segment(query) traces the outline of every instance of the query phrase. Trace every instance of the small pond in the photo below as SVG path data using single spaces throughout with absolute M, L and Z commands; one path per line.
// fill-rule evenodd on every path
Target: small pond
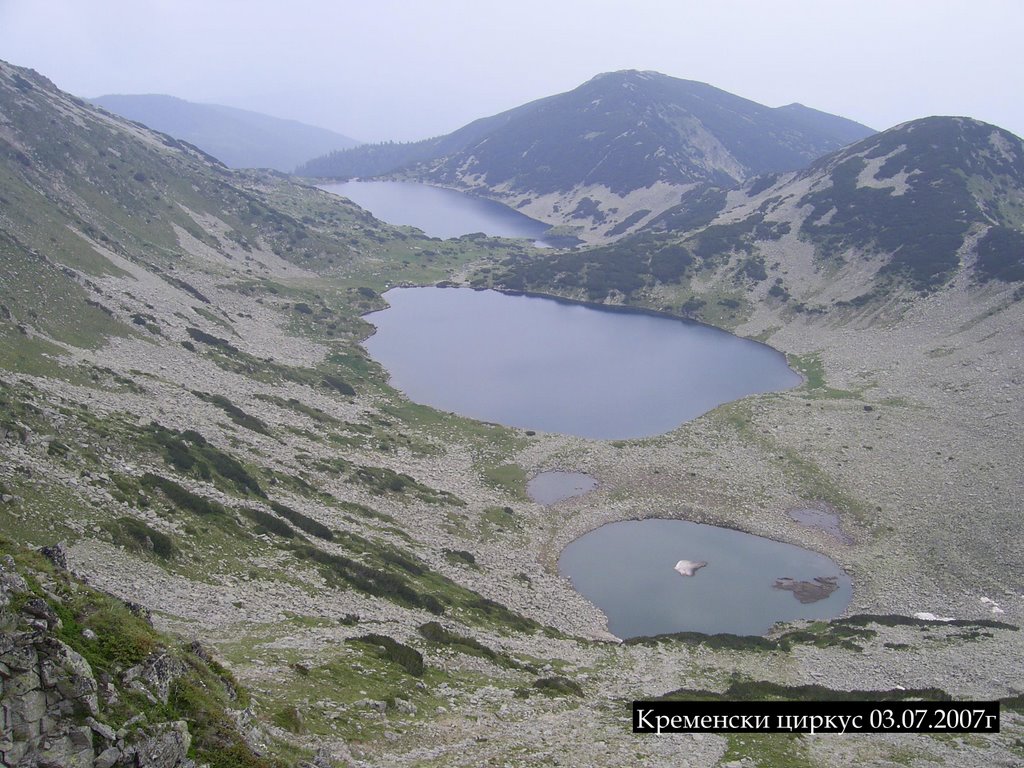
M 815 508 L 801 508 L 789 510 L 789 517 L 799 523 L 807 527 L 826 532 L 843 544 L 849 545 L 854 543 L 854 539 L 843 531 L 841 527 L 841 522 L 837 513 L 828 510 Z
M 527 483 L 527 494 L 534 502 L 544 505 L 551 505 L 570 498 L 584 495 L 597 487 L 597 481 L 592 477 L 581 472 L 551 471 L 538 474 Z
M 599 439 L 627 439 L 662 434 L 722 404 L 755 393 L 775 391 L 798 385 L 802 379 L 787 366 L 784 356 L 772 348 L 705 325 L 641 312 L 608 310 L 542 298 L 460 288 L 396 288 L 384 294 L 391 307 L 365 316 L 378 330 L 363 343 L 370 355 L 389 371 L 392 384 L 416 402 L 484 421 Z
M 542 237 L 549 226 L 497 202 L 469 195 L 458 191 L 412 182 L 388 181 L 351 181 L 320 186 L 324 190 L 346 197 L 370 212 L 377 218 L 392 224 L 417 227 L 430 237 L 451 238 L 478 232 L 497 237 L 526 238 L 537 241 L 536 245 L 550 245 Z
M 571 580 L 576 590 L 604 612 L 611 632 L 621 638 L 688 631 L 756 635 L 765 633 L 775 622 L 802 619 L 825 619 L 837 616 L 846 608 L 851 596 L 850 578 L 829 558 L 802 548 L 737 531 L 679 520 L 650 519 L 609 524 L 588 533 L 566 546 L 559 559 L 559 572 Z

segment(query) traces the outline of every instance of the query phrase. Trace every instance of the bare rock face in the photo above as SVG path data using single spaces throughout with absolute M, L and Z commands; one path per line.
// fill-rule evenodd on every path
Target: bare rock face
M 130 766 L 137 768 L 190 768 L 194 764 L 186 756 L 191 742 L 191 738 L 186 721 L 176 721 L 152 726 L 137 741 L 123 750 L 115 765 Z
M 154 697 L 163 703 L 167 703 L 173 681 L 187 672 L 187 667 L 183 661 L 172 657 L 167 654 L 159 654 L 148 659 L 143 663 L 127 670 L 123 677 L 125 683 L 129 686 L 148 696 Z
M 59 543 L 54 545 L 41 547 L 39 551 L 57 567 L 62 570 L 67 570 L 68 568 L 66 551 L 63 544 Z
M 82 715 L 96 715 L 98 710 L 97 685 L 89 664 L 75 651 L 48 633 L 60 624 L 56 614 L 45 601 L 30 595 L 26 583 L 15 571 L 13 559 L 6 557 L 0 563 L 0 676 L 3 732 L 0 738 L 0 763 L 5 766 L 36 765 L 91 768 L 94 758 L 92 729 L 77 722 Z M 20 603 L 20 611 L 16 614 L 12 607 Z
M 192 740 L 185 721 L 161 723 L 125 734 L 102 722 L 97 681 L 88 661 L 52 633 L 60 629 L 60 618 L 47 601 L 33 594 L 16 570 L 12 557 L 0 558 L 0 749 L 0 767 L 14 768 L 194 768 L 186 754 Z M 141 686 L 151 698 L 165 700 L 174 676 L 183 672 L 183 663 L 160 655 L 133 669 L 131 682 Z

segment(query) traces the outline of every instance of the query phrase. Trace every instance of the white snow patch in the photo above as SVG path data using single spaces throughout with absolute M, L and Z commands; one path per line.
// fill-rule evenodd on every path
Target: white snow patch
M 699 569 L 705 567 L 708 563 L 704 561 L 679 560 L 673 569 L 678 572 L 681 576 L 688 577 L 694 576 Z

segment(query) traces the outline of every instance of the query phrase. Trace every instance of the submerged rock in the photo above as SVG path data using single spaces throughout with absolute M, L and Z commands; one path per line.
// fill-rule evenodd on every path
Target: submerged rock
M 825 599 L 838 589 L 838 578 L 834 577 L 816 577 L 810 581 L 800 581 L 787 577 L 783 577 L 776 580 L 773 586 L 776 589 L 791 591 L 800 603 L 811 603 Z

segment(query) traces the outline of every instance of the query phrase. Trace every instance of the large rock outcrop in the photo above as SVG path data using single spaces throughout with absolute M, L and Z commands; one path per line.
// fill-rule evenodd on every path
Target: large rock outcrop
M 191 738 L 187 723 L 181 720 L 147 725 L 144 716 L 133 718 L 117 729 L 105 723 L 101 703 L 101 687 L 88 660 L 56 636 L 64 625 L 49 601 L 37 596 L 18 572 L 12 556 L 0 557 L 0 765 L 9 768 L 191 768 L 194 764 L 187 756 Z M 175 674 L 182 674 L 184 665 L 161 654 L 127 671 L 124 682 L 145 695 L 165 702 Z M 109 703 L 118 700 L 115 687 L 106 682 L 103 690 Z

